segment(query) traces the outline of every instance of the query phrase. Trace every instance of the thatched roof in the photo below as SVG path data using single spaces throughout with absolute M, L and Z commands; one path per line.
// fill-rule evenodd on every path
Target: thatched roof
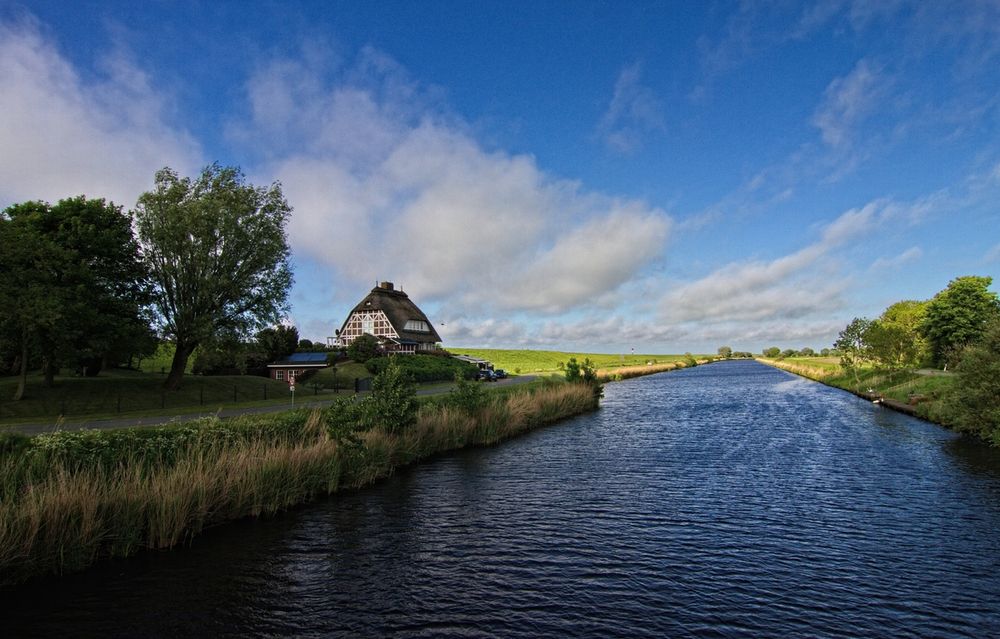
M 352 315 L 357 312 L 380 310 L 384 312 L 393 328 L 402 340 L 411 340 L 421 343 L 436 343 L 442 340 L 427 317 L 410 299 L 406 293 L 401 290 L 396 290 L 391 282 L 382 282 L 354 307 L 341 327 L 342 332 Z M 430 331 L 426 332 L 403 330 L 408 320 L 424 321 Z

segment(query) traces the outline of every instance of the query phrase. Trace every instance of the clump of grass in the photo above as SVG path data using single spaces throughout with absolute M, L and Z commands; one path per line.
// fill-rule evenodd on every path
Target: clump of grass
M 344 487 L 360 487 L 392 473 L 394 469 L 438 453 L 473 445 L 490 445 L 529 429 L 596 408 L 597 399 L 590 385 L 561 383 L 516 392 L 493 394 L 473 411 L 446 403 L 422 405 L 414 424 L 397 433 L 377 428 L 351 433 L 329 413 L 318 410 L 239 418 L 224 422 L 213 418 L 186 425 L 143 430 L 62 432 L 33 438 L 7 437 L 0 440 L 0 583 L 15 583 L 35 575 L 80 570 L 102 557 L 126 556 L 142 549 L 163 549 L 185 543 L 205 529 L 236 518 L 266 516 Z

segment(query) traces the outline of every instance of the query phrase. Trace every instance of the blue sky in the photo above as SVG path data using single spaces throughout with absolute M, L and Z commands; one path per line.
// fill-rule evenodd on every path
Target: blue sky
M 289 318 L 306 338 L 325 339 L 376 280 L 392 280 L 409 293 L 437 324 L 446 346 L 553 348 L 605 352 L 709 352 L 724 344 L 740 350 L 829 345 L 852 316 L 876 316 L 894 300 L 928 298 L 958 275 L 1000 276 L 1000 3 L 830 0 L 815 2 L 373 2 L 365 3 L 1 2 L 0 15 L 0 204 L 84 194 L 131 206 L 163 165 L 193 176 L 209 162 L 239 165 L 256 184 L 279 180 L 294 211 L 288 227 L 296 277 Z

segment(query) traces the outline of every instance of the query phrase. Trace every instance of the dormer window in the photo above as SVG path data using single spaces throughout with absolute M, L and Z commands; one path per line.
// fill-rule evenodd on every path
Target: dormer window
M 430 328 L 426 321 L 420 320 L 411 320 L 406 321 L 404 328 L 405 331 L 424 332 L 430 332 Z

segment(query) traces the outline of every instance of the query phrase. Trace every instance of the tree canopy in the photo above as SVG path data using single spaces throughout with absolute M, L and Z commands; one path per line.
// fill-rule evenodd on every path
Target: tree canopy
M 364 363 L 375 357 L 378 351 L 378 339 L 371 334 L 365 333 L 351 341 L 347 349 L 347 355 L 353 360 L 360 363 Z
M 256 334 L 257 343 L 263 351 L 268 362 L 272 362 L 282 359 L 295 352 L 299 341 L 299 335 L 296 326 L 281 325 L 263 329 Z
M 19 344 L 19 365 L 22 381 L 15 395 L 20 398 L 29 359 L 39 356 L 48 385 L 59 366 L 71 365 L 86 374 L 97 374 L 105 365 L 152 351 L 155 347 L 145 310 L 149 300 L 148 282 L 128 215 L 112 203 L 80 196 L 61 200 L 56 205 L 35 201 L 13 205 L 0 214 L 0 268 L 5 275 L 0 286 L 0 334 Z
M 979 340 L 966 347 L 956 368 L 957 383 L 953 385 L 949 400 L 955 428 L 972 432 L 991 441 L 995 445 L 1000 445 L 1000 396 L 1000 320 L 993 320 L 984 330 Z
M 941 366 L 954 362 L 963 347 L 972 343 L 982 336 L 988 324 L 1000 316 L 1000 301 L 996 293 L 988 290 L 992 282 L 992 277 L 964 276 L 953 280 L 927 304 L 920 326 L 920 330 L 928 342 L 934 364 Z
M 291 211 L 278 183 L 263 188 L 248 183 L 239 168 L 212 165 L 205 168 L 197 179 L 182 177 L 168 167 L 156 172 L 154 189 L 140 196 L 134 214 L 143 257 L 154 283 L 154 301 L 159 325 L 165 337 L 175 340 L 176 351 L 165 386 L 174 389 L 180 385 L 188 358 L 200 342 L 225 333 L 244 335 L 261 326 L 276 323 L 287 309 L 287 297 L 292 281 L 285 227 Z

